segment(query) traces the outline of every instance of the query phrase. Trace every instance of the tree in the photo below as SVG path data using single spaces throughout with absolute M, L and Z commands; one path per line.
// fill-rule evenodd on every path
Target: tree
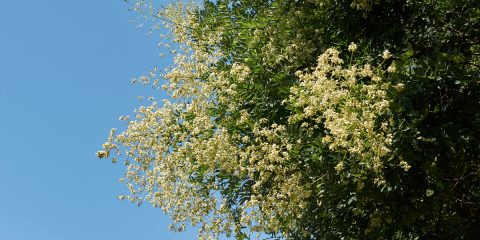
M 147 202 L 162 209 L 172 217 L 174 230 L 183 230 L 187 224 L 200 225 L 200 238 L 216 238 L 223 234 L 241 239 L 255 238 L 254 233 L 265 233 L 274 237 L 292 239 L 472 239 L 480 232 L 480 84 L 479 68 L 480 4 L 474 0 L 275 0 L 219 0 L 204 2 L 201 6 L 194 3 L 175 3 L 157 10 L 148 1 L 136 1 L 135 8 L 154 23 L 164 24 L 170 31 L 174 64 L 163 73 L 164 89 L 172 98 L 140 107 L 126 129 L 118 134 L 113 130 L 98 157 L 124 157 L 127 168 L 124 180 L 132 193 L 125 198 L 137 203 Z M 143 76 L 144 82 L 149 82 L 151 76 Z

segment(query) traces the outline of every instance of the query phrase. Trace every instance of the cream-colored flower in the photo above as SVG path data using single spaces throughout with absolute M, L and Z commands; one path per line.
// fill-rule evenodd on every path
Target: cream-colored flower
M 396 66 L 394 64 L 390 65 L 387 69 L 387 72 L 392 73 L 396 72 Z
M 354 43 L 352 41 L 348 47 L 348 51 L 353 52 L 355 52 L 357 49 L 357 45 Z
M 406 161 L 403 160 L 399 162 L 401 163 L 399 164 L 402 169 L 406 172 L 408 172 L 411 167 Z
M 335 166 L 335 170 L 338 172 L 342 172 L 345 168 L 344 163 L 345 162 L 341 161 Z
M 389 59 L 393 56 L 387 48 L 386 50 L 384 50 L 382 54 L 382 58 L 386 60 Z

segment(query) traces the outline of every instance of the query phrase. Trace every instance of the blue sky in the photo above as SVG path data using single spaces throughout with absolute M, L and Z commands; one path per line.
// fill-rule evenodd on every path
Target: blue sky
M 166 230 L 170 220 L 160 211 L 146 205 L 139 208 L 129 203 L 118 200 L 116 196 L 126 192 L 127 188 L 117 182 L 123 172 L 122 164 L 114 165 L 107 160 L 98 160 L 94 154 L 102 145 L 111 127 L 121 127 L 122 123 L 117 119 L 121 115 L 130 115 L 140 104 L 136 97 L 140 95 L 162 98 L 164 94 L 145 86 L 131 84 L 129 79 L 147 71 L 155 65 L 164 66 L 156 48 L 157 36 L 147 36 L 146 29 L 138 29 L 130 21 L 137 16 L 127 10 L 128 6 L 121 0 L 84 0 L 80 1 L 52 0 L 1 0 L 0 5 L 0 212 L 0 240 L 79 240 L 134 239 L 139 240 L 162 239 L 193 239 L 196 235 L 195 230 L 176 235 Z

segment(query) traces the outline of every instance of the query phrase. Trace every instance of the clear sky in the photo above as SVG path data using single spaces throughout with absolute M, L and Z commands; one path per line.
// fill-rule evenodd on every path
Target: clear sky
M 140 95 L 162 98 L 162 93 L 140 85 L 132 85 L 129 79 L 147 71 L 155 65 L 162 66 L 162 61 L 156 48 L 157 36 L 147 36 L 146 29 L 138 29 L 130 21 L 137 16 L 127 10 L 128 6 L 121 0 L 0 0 L 0 240 L 108 240 L 195 239 L 196 231 L 174 234 L 166 230 L 170 220 L 158 209 L 154 209 L 146 205 L 139 208 L 128 202 L 119 201 L 116 197 L 128 190 L 117 181 L 123 174 L 122 164 L 114 165 L 107 160 L 98 160 L 94 153 L 100 149 L 111 128 L 123 126 L 117 118 L 121 115 L 130 115 L 140 104 L 136 97 Z

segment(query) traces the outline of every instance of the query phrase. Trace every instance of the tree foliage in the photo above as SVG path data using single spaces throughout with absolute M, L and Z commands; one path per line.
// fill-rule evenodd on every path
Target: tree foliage
M 174 64 L 163 73 L 164 84 L 153 81 L 154 87 L 161 87 L 170 94 L 170 99 L 139 107 L 133 119 L 126 118 L 128 128 L 118 134 L 114 129 L 98 157 L 124 158 L 127 169 L 124 180 L 132 193 L 125 198 L 138 203 L 146 201 L 162 209 L 172 217 L 174 230 L 183 230 L 187 224 L 200 225 L 199 237 L 216 238 L 223 234 L 241 239 L 257 238 L 255 233 L 265 233 L 278 238 L 299 239 L 472 239 L 480 232 L 480 2 L 473 0 L 216 0 L 200 4 L 180 2 L 156 9 L 149 1 L 135 1 L 134 8 L 155 24 L 162 24 L 169 29 Z M 155 76 L 151 74 L 141 78 L 145 83 Z

